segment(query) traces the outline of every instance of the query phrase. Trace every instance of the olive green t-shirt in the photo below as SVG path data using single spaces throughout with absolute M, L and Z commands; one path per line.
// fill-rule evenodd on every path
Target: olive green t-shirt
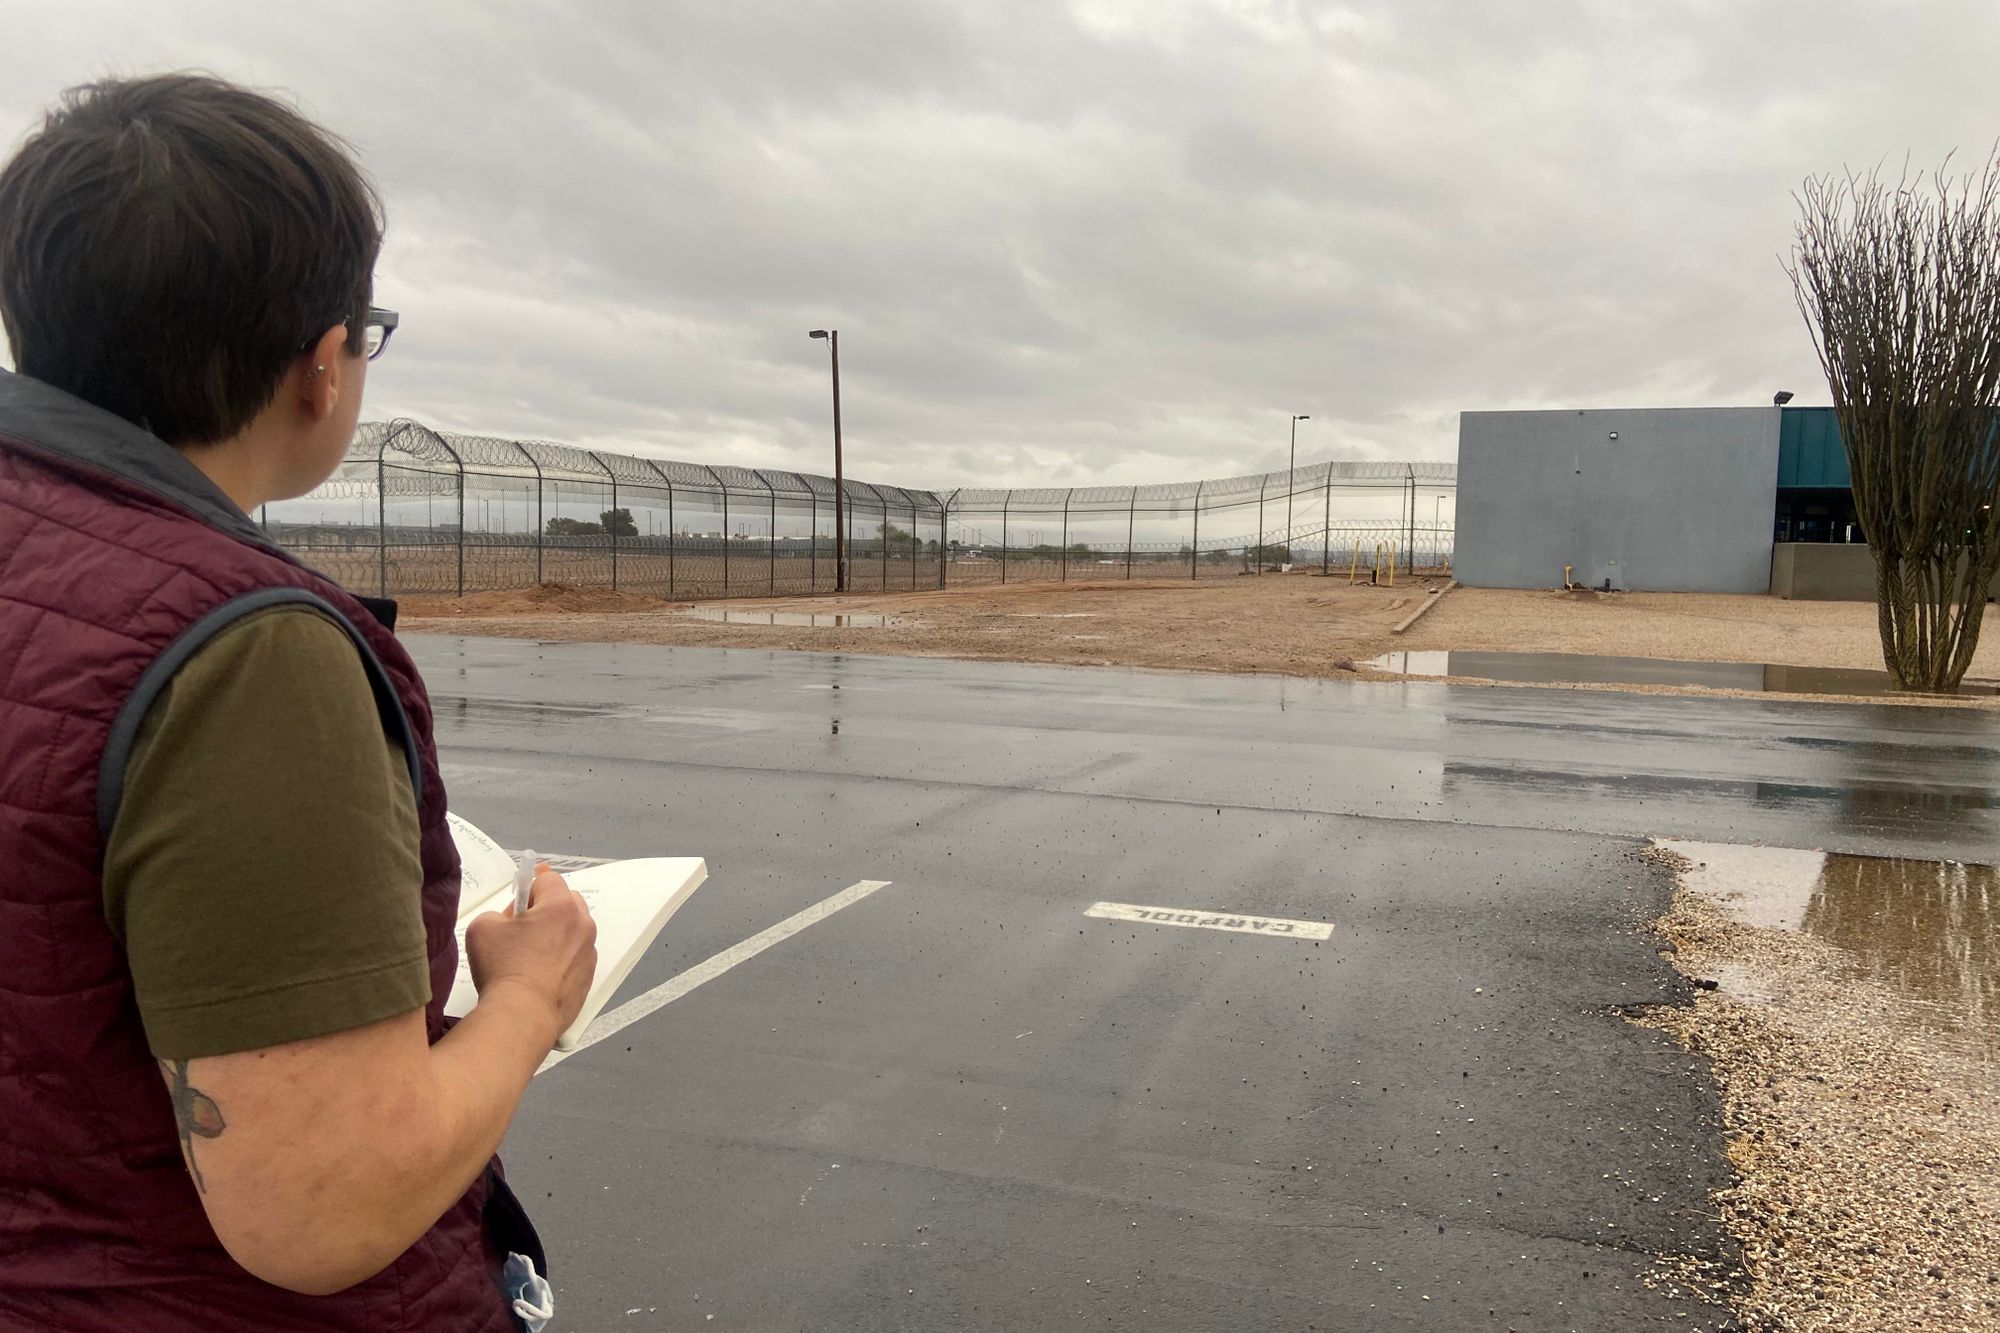
M 187 1059 L 266 1047 L 356 1028 L 424 1006 L 431 994 L 420 900 L 422 877 L 415 803 L 404 751 L 384 727 L 356 647 L 343 629 L 317 610 L 286 607 L 259 612 L 224 630 L 192 656 L 148 710 L 127 765 L 122 803 L 108 840 L 104 874 L 105 916 L 124 944 L 149 1045 L 157 1059 Z

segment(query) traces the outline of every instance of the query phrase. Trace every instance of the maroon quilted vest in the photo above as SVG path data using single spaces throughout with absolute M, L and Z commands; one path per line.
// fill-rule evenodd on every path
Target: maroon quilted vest
M 168 1333 L 226 1330 L 437 1330 L 497 1333 L 517 1328 L 499 1293 L 485 1213 L 505 1188 L 492 1170 L 384 1273 L 332 1297 L 302 1297 L 262 1282 L 242 1270 L 219 1245 L 183 1163 L 166 1085 L 147 1047 L 123 951 L 104 919 L 101 872 L 105 832 L 117 808 L 124 756 L 146 705 L 177 666 L 217 630 L 257 607 L 295 601 L 321 606 L 345 624 L 372 679 L 386 722 L 403 732 L 419 797 L 423 903 L 434 994 L 425 1014 L 432 1042 L 446 1030 L 442 1009 L 454 975 L 459 863 L 446 821 L 426 692 L 410 657 L 361 602 L 265 542 L 256 528 L 184 458 L 139 428 L 24 376 L 0 373 L 0 1324 L 0 1329 Z

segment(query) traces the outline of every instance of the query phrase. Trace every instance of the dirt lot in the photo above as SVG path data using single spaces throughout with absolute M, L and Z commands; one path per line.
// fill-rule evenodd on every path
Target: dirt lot
M 1756 596 L 1609 594 L 1456 589 L 1403 637 L 1389 631 L 1423 603 L 1442 579 L 1407 580 L 1392 587 L 1349 586 L 1344 577 L 1295 575 L 1192 581 L 1017 584 L 920 592 L 690 603 L 567 585 L 403 602 L 408 629 L 528 638 L 750 647 L 1314 676 L 1373 673 L 1359 663 L 1392 650 L 1507 650 L 1833 667 L 1880 668 L 1874 609 L 1866 604 L 1799 602 Z M 2000 677 L 2000 624 L 1974 660 L 1973 677 Z M 779 623 L 719 623 L 686 614 L 720 614 Z M 1664 692 L 1714 692 L 1658 685 L 1606 687 Z M 1999 707 L 1994 699 L 1967 699 L 1968 706 Z
M 1503 650 L 1881 669 L 1882 664 L 1874 604 L 1792 601 L 1770 597 L 1690 594 L 1559 592 L 1458 589 L 1407 635 L 1409 649 Z M 1982 643 L 1970 674 L 1979 678 L 2000 675 L 2000 634 L 1989 633 Z M 1989 631 L 2000 631 L 2000 616 L 1987 621 Z
M 1348 586 L 1344 579 L 1272 576 L 1229 580 L 1028 584 L 923 592 L 700 603 L 700 611 L 858 619 L 859 625 L 720 623 L 683 614 L 698 606 L 593 589 L 559 587 L 473 595 L 461 600 L 415 598 L 404 601 L 407 629 L 531 638 L 751 647 L 1318 676 L 1351 672 L 1353 659 L 1389 651 L 1390 629 L 1428 596 L 1424 581 L 1388 587 Z

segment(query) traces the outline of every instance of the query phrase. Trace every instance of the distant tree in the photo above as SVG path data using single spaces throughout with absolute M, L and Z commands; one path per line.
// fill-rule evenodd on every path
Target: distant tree
M 1887 183 L 1874 172 L 1808 179 L 1796 199 L 1801 211 L 1788 273 L 1827 378 L 1850 466 L 1855 511 L 1876 563 L 1879 631 L 1886 665 L 1897 687 L 1920 692 L 1954 692 L 1972 661 L 1991 584 L 2000 565 L 2000 445 L 1996 445 L 1996 408 L 2000 408 L 2000 154 L 1976 178 L 1904 174 Z
M 1033 558 L 1047 560 L 1054 560 L 1059 558 L 1060 552 L 1059 548 L 1053 545 L 1045 544 L 1039 544 L 1031 547 L 1029 553 Z
M 1251 563 L 1258 566 L 1287 564 L 1291 562 L 1291 548 L 1285 545 L 1265 544 L 1253 548 L 1248 554 Z
M 878 533 L 883 544 L 891 550 L 912 548 L 917 545 L 919 540 L 914 534 L 892 523 L 885 523 L 878 525 Z
M 614 508 L 601 512 L 600 519 L 602 530 L 616 537 L 632 537 L 637 535 L 637 528 L 630 510 L 626 508 Z
M 1094 556 L 1093 548 L 1087 543 L 1079 543 L 1070 544 L 1068 551 L 1071 556 L 1088 557 Z
M 605 529 L 600 524 L 563 517 L 551 517 L 546 524 L 546 533 L 550 536 L 579 536 L 604 535 Z

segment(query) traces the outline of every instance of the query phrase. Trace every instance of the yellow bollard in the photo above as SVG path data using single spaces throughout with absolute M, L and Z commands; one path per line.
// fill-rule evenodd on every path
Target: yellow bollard
M 1396 543 L 1392 542 L 1388 544 L 1388 573 L 1387 586 L 1393 587 L 1395 582 L 1398 548 Z

